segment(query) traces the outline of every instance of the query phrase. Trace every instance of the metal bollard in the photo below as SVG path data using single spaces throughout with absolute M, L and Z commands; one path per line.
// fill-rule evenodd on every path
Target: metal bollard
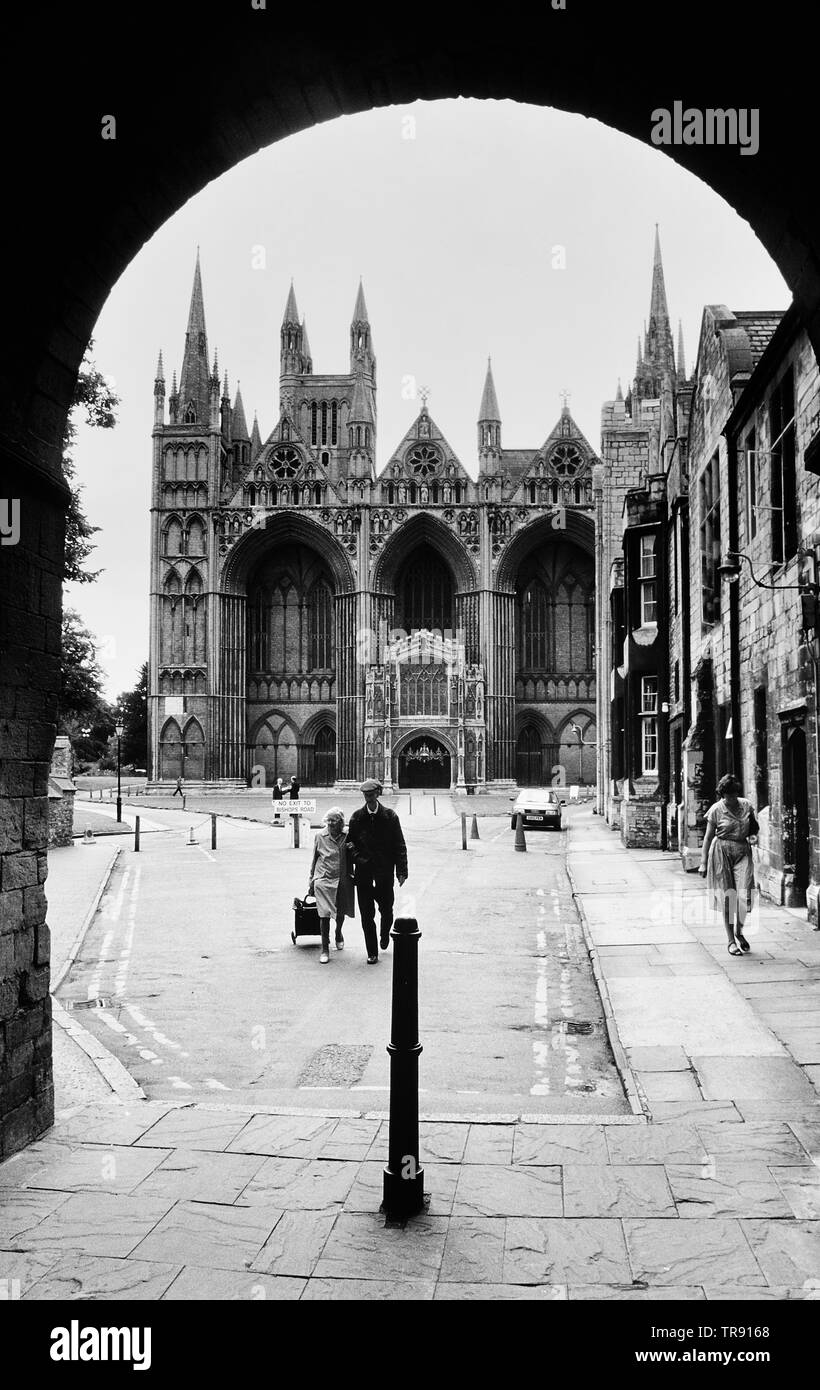
M 216 851 L 217 845 L 217 815 L 212 813 L 211 816 L 211 849 Z
M 467 842 L 466 813 L 461 813 L 462 841 L 462 849 L 466 851 L 468 847 Z
M 523 815 L 520 811 L 516 817 L 515 843 L 514 847 L 516 851 L 526 852 L 527 848 L 523 823 Z
M 422 1047 L 418 1040 L 418 945 L 421 935 L 415 918 L 397 918 L 390 933 L 394 944 L 393 961 L 391 1041 L 387 1048 L 390 1059 L 390 1085 L 388 1163 L 384 1170 L 382 1210 L 389 1219 L 403 1220 L 421 1211 L 424 1206 L 424 1173 L 419 1161 L 418 1060 Z
M 474 812 L 472 819 L 472 823 L 470 835 L 470 838 L 476 840 L 480 839 L 480 837 L 477 822 L 477 817 Z
M 299 813 L 291 817 L 293 825 L 293 848 L 300 848 L 300 818 Z
M 434 795 L 432 799 L 433 801 L 433 815 L 435 816 L 437 815 L 436 804 L 436 798 Z
M 186 796 L 187 795 L 183 794 L 182 803 L 182 808 L 183 812 L 185 811 L 186 807 Z
M 412 815 L 412 796 L 408 796 L 409 809 L 408 812 L 409 815 Z
M 140 818 L 137 814 L 135 818 L 135 829 L 134 848 L 134 852 L 140 852 Z

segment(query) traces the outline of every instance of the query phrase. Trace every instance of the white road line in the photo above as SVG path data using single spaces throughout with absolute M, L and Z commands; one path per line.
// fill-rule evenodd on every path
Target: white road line
M 193 1089 L 192 1085 L 178 1076 L 169 1076 L 168 1079 L 174 1089 Z
M 213 1078 L 205 1078 L 205 1084 L 208 1088 L 226 1091 L 230 1089 L 230 1088 L 217 1080 Z
M 202 845 L 197 844 L 196 846 L 200 852 L 209 860 L 214 863 L 216 862 L 215 857 L 201 846 Z
M 137 865 L 135 872 L 134 880 L 129 903 L 125 945 L 120 955 L 120 963 L 115 981 L 114 994 L 120 997 L 124 994 L 136 926 L 136 915 L 138 902 L 141 873 L 141 865 Z
M 129 1036 L 124 1026 L 115 1018 L 103 1010 L 100 1010 L 98 1016 L 112 1031 Z

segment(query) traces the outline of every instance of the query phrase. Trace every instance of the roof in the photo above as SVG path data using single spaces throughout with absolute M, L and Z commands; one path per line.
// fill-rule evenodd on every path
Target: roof
M 749 340 L 754 367 L 756 366 L 784 315 L 784 310 L 773 310 L 771 311 L 735 311 L 735 317 L 744 329 Z

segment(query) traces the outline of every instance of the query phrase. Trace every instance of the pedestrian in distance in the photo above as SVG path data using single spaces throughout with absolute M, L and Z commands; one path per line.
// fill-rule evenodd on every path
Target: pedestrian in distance
M 330 958 L 329 948 L 330 918 L 335 918 L 335 946 L 340 951 L 344 948 L 343 925 L 345 916 L 354 916 L 354 894 L 344 814 L 339 807 L 329 809 L 323 818 L 324 828 L 316 834 L 307 895 L 315 897 L 321 932 L 321 946 L 320 963 L 328 963 Z
M 299 799 L 300 791 L 300 785 L 296 777 L 297 776 L 292 776 L 289 792 L 289 796 L 291 800 L 295 800 Z
M 280 804 L 284 796 L 283 780 L 280 776 L 274 785 L 272 792 L 272 801 L 274 809 L 274 818 L 273 823 L 274 827 L 284 827 L 285 821 Z
M 183 780 L 181 776 L 177 778 L 175 790 L 173 794 L 174 797 L 178 795 L 184 798 L 183 785 Z
M 356 891 L 369 965 L 377 962 L 379 944 L 382 951 L 388 950 L 393 919 L 394 889 L 394 873 L 401 887 L 408 878 L 407 850 L 398 814 L 380 803 L 381 784 L 374 779 L 367 779 L 360 786 L 366 804 L 352 814 L 348 829 L 348 841 L 353 857 Z M 379 937 L 377 942 L 375 919 L 376 904 L 380 913 Z
M 730 955 L 737 956 L 750 951 L 751 947 L 743 932 L 746 916 L 751 909 L 754 886 L 754 871 L 752 845 L 756 844 L 759 827 L 752 804 L 740 795 L 742 789 L 740 781 L 732 774 L 726 774 L 718 783 L 719 800 L 710 807 L 706 819 L 706 829 L 698 872 L 706 878 L 707 893 L 715 913 L 722 916 L 727 938 L 727 950 Z

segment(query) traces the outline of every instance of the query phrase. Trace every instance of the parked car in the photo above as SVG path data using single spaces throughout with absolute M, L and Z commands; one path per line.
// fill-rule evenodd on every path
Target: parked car
M 562 799 L 559 792 L 553 788 L 527 788 L 521 791 L 513 806 L 511 814 L 511 829 L 515 829 L 517 814 L 522 813 L 524 828 L 534 828 L 562 830 Z

